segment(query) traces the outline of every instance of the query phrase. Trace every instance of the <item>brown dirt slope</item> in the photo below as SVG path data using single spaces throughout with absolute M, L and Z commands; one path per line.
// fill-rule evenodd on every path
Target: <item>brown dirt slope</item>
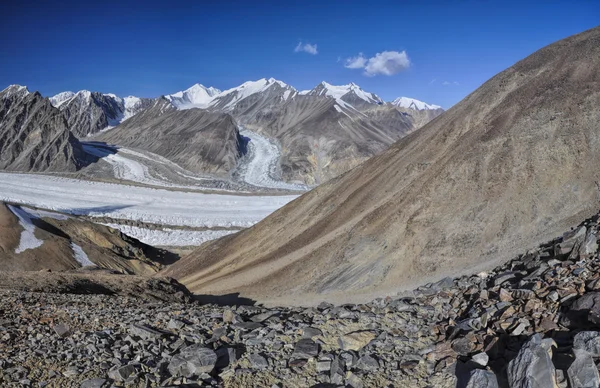
M 458 104 L 419 130 L 395 143 L 389 150 L 341 176 L 300 197 L 252 228 L 204 246 L 166 271 L 197 293 L 224 293 L 239 292 L 244 296 L 270 302 L 308 303 L 312 296 L 339 301 L 359 299 L 406 289 L 449 274 L 473 272 L 489 268 L 556 235 L 600 209 L 600 33 L 598 27 L 547 46 L 492 78 Z
M 35 225 L 34 236 L 40 242 L 39 246 L 19 250 L 24 228 L 17 217 L 4 203 L 0 202 L 0 271 L 28 271 L 49 270 L 60 271 L 77 269 L 81 267 L 74 254 L 73 244 L 78 245 L 97 267 L 125 274 L 152 275 L 176 259 L 173 254 L 151 247 L 123 234 L 117 230 L 73 217 L 65 219 L 57 219 L 50 217 L 33 218 L 31 222 Z M 14 206 L 14 209 L 28 210 Z

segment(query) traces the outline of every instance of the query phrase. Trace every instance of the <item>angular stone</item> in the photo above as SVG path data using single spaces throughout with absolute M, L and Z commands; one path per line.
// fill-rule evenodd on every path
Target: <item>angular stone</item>
M 129 327 L 129 333 L 140 338 L 148 340 L 154 339 L 162 337 L 164 333 L 148 326 L 135 324 L 131 324 Z
M 320 373 L 329 372 L 331 369 L 332 360 L 318 360 L 316 365 L 316 369 L 318 373 Z
M 222 315 L 223 322 L 227 323 L 231 323 L 234 322 L 235 317 L 235 313 L 232 310 L 226 309 L 223 312 L 223 317 Z
M 581 245 L 579 252 L 581 257 L 588 257 L 596 253 L 598 248 L 597 239 L 595 233 L 591 230 L 589 230 L 586 235 L 585 239 Z
M 357 368 L 364 371 L 375 371 L 379 368 L 379 364 L 377 360 L 371 356 L 369 355 L 365 355 L 359 359 L 356 365 L 356 369 Z
M 134 366 L 130 364 L 130 365 L 123 366 L 119 368 L 111 370 L 108 372 L 108 376 L 112 379 L 118 382 L 122 382 L 127 380 L 128 379 L 136 373 L 136 370 Z
M 168 329 L 174 329 L 178 330 L 184 327 L 185 325 L 185 323 L 180 320 L 176 319 L 171 319 L 168 324 Z
M 267 312 L 256 315 L 251 317 L 250 319 L 252 322 L 256 322 L 261 323 L 274 316 L 277 316 L 279 313 L 279 311 L 267 311 Z
M 223 369 L 236 362 L 240 358 L 244 351 L 240 348 L 227 347 L 223 347 L 216 350 L 217 360 L 215 367 L 219 369 Z
M 232 325 L 232 327 L 240 329 L 245 331 L 258 329 L 263 327 L 263 324 L 256 322 L 237 322 Z
M 556 344 L 550 339 L 542 339 L 541 334 L 535 334 L 523 346 L 515 358 L 509 362 L 507 371 L 509 387 L 542 387 L 553 388 L 557 387 L 555 367 L 552 362 L 552 346 Z
M 581 349 L 574 349 L 575 359 L 567 371 L 570 385 L 571 388 L 595 388 L 600 387 L 600 376 L 593 359 L 589 353 Z
M 480 369 L 476 369 L 471 371 L 469 380 L 465 388 L 497 388 L 499 387 L 496 376 L 493 372 L 485 370 Z
M 502 284 L 505 282 L 515 278 L 518 272 L 512 271 L 508 271 L 498 275 L 494 280 L 494 284 L 497 286 Z
M 168 366 L 168 369 L 172 376 L 177 376 L 190 377 L 199 375 L 203 373 L 212 373 L 217 361 L 217 356 L 214 351 L 199 344 L 195 344 L 185 348 L 178 354 L 174 356 Z
M 331 361 L 330 377 L 331 383 L 341 385 L 339 384 L 343 384 L 346 366 L 344 360 L 337 356 Z
M 573 249 L 575 245 L 583 241 L 585 237 L 586 233 L 586 226 L 582 226 L 566 233 L 563 236 L 562 242 L 555 246 L 555 255 L 562 255 L 570 253 Z
M 295 346 L 293 353 L 291 357 L 293 359 L 308 359 L 317 356 L 319 351 L 319 345 L 312 340 L 304 338 L 298 341 Z
M 302 329 L 302 337 L 312 339 L 313 337 L 320 336 L 323 334 L 321 330 L 316 328 L 310 327 L 306 327 Z
M 594 357 L 600 357 L 600 332 L 594 331 L 583 331 L 576 334 L 573 341 L 573 350 L 583 350 L 589 353 Z
M 452 350 L 453 350 L 458 354 L 462 356 L 466 356 L 475 351 L 475 345 L 471 339 L 466 337 L 465 337 L 454 340 L 452 343 Z
M 53 325 L 53 329 L 58 336 L 62 338 L 68 337 L 71 333 L 70 327 L 64 324 L 55 324 L 57 325 Z
M 596 325 L 600 324 L 600 292 L 590 292 L 581 296 L 581 297 L 574 301 L 570 308 L 569 315 L 570 318 L 575 321 L 579 321 L 583 320 L 583 322 L 587 321 Z
M 89 379 L 82 382 L 80 386 L 80 388 L 103 388 L 104 384 L 108 385 L 106 379 L 98 378 L 92 378 L 94 379 Z
M 249 361 L 252 368 L 255 369 L 262 370 L 268 368 L 269 365 L 267 359 L 261 355 L 257 353 L 253 353 L 248 356 Z
M 346 378 L 346 386 L 353 388 L 363 388 L 364 386 L 363 382 L 362 382 L 361 378 L 351 372 L 348 372 Z
M 472 358 L 473 361 L 478 364 L 484 367 L 487 366 L 487 365 L 489 361 L 489 356 L 484 352 L 480 352 L 482 353 L 475 354 Z
M 353 350 L 357 351 L 361 349 L 372 341 L 377 336 L 375 332 L 367 330 L 351 332 L 339 337 L 338 341 L 339 345 L 342 350 Z

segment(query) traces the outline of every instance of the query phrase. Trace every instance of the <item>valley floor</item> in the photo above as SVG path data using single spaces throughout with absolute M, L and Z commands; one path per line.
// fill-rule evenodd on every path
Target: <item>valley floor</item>
M 174 247 L 198 246 L 205 242 L 251 226 L 295 198 L 301 192 L 308 189 L 303 185 L 286 183 L 278 179 L 277 168 L 280 155 L 278 146 L 263 136 L 245 129 L 241 132 L 249 140 L 248 151 L 231 177 L 227 178 L 195 174 L 160 156 L 149 152 L 133 150 L 91 141 L 83 143 L 84 151 L 99 160 L 73 176 L 63 176 L 34 174 L 0 173 L 0 201 L 16 203 L 73 215 L 87 216 L 90 220 L 111 226 L 150 245 Z

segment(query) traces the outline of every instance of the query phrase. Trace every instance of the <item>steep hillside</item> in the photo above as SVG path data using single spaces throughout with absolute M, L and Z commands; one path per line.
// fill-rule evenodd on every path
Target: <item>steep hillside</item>
M 80 168 L 85 158 L 82 148 L 77 140 L 69 131 L 69 126 L 62 114 L 52 106 L 49 100 L 42 97 L 38 92 L 30 93 L 25 86 L 13 85 L 0 92 L 0 169 L 15 171 L 73 171 Z
M 600 206 L 600 147 L 600 28 L 595 28 L 544 48 L 492 78 L 454 107 L 419 130 L 398 141 L 388 150 L 349 172 L 300 197 L 252 228 L 204 246 L 168 270 L 196 293 L 234 293 L 261 300 L 304 300 L 318 294 L 319 298 L 356 301 L 369 295 L 390 293 L 451 274 L 484 270 L 546 240 L 595 213 Z
M 153 106 L 134 116 L 116 128 L 98 136 L 94 139 L 112 144 L 137 148 L 149 151 L 165 157 L 190 171 L 201 173 L 226 174 L 235 167 L 238 159 L 241 155 L 241 141 L 235 121 L 227 114 L 198 109 L 176 110 L 166 98 L 160 98 L 155 101 Z
M 146 109 L 151 106 L 154 101 L 153 99 L 140 98 L 131 96 L 130 97 L 120 98 L 113 94 L 105 94 L 84 90 L 76 93 L 70 92 L 62 92 L 50 98 L 51 103 L 60 110 L 64 115 L 72 132 L 79 138 L 89 136 L 111 127 L 116 126 L 125 120 Z
M 0 202 L 0 271 L 72 270 L 82 267 L 94 267 L 108 269 L 127 274 L 150 275 L 161 269 L 162 265 L 172 261 L 166 253 L 146 245 L 119 232 L 105 226 L 54 213 L 39 211 L 14 205 L 9 205 Z

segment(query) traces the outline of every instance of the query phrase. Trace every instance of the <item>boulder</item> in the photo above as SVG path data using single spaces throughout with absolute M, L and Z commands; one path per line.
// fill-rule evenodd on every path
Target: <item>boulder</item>
M 168 366 L 168 369 L 172 376 L 177 376 L 190 377 L 199 375 L 203 373 L 209 373 L 213 371 L 217 361 L 217 355 L 214 351 L 199 344 L 195 344 L 185 348 L 178 354 L 174 356 Z
M 469 380 L 465 388 L 497 388 L 499 387 L 496 376 L 493 372 L 485 370 L 480 369 L 476 369 L 471 371 Z
M 589 353 L 582 349 L 574 349 L 575 359 L 568 369 L 567 372 L 570 385 L 571 388 L 595 388 L 600 387 L 600 376 L 593 359 Z
M 514 388 L 553 388 L 557 387 L 555 367 L 552 362 L 552 346 L 557 344 L 551 339 L 542 339 L 541 334 L 535 334 L 523 346 L 515 358 L 509 362 L 507 371 L 509 387 Z

